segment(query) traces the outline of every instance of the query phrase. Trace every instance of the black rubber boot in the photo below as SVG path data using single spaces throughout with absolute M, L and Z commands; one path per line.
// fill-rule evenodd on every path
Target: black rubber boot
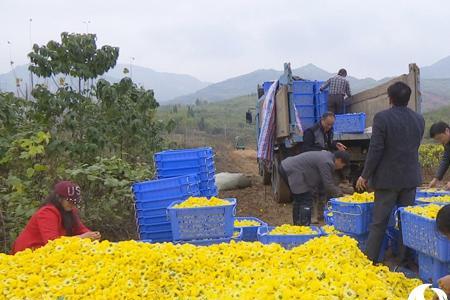
M 300 224 L 298 225 L 306 226 L 310 226 L 311 224 L 311 218 L 312 208 L 313 207 L 301 205 L 303 206 L 300 206 Z

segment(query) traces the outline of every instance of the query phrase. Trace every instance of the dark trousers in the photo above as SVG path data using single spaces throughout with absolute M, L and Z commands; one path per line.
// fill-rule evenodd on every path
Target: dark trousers
M 293 202 L 293 225 L 300 225 L 309 226 L 311 223 L 312 206 L 313 200 L 313 196 L 311 192 L 308 192 L 300 194 L 293 194 L 291 191 L 291 195 Z M 282 166 L 280 164 L 279 173 L 281 179 L 285 182 L 288 187 L 289 185 L 288 178 Z
M 375 200 L 373 212 L 372 222 L 370 229 L 367 243 L 366 254 L 370 260 L 376 263 L 378 260 L 379 255 L 391 213 L 395 206 L 401 207 L 414 205 L 416 193 L 416 188 L 407 188 L 409 189 L 389 190 L 375 190 Z M 400 259 L 405 261 L 407 249 L 403 245 L 402 235 L 400 234 Z M 400 225 L 400 232 L 401 234 L 401 223 Z
M 336 114 L 344 114 L 346 111 L 345 106 L 344 95 L 336 94 L 330 94 L 328 98 L 328 111 L 334 112 Z

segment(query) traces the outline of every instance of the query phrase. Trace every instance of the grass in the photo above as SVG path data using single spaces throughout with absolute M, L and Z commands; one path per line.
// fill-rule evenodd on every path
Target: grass
M 213 135 L 225 139 L 233 144 L 237 135 L 243 140 L 245 144 L 254 146 L 256 143 L 254 118 L 255 112 L 256 95 L 247 95 L 228 100 L 212 103 L 200 103 L 193 105 L 166 105 L 159 108 L 157 114 L 159 119 L 167 121 L 171 119 L 176 123 L 174 133 L 187 135 L 190 133 L 197 131 L 201 134 L 203 133 Z M 246 113 L 250 108 L 253 118 L 253 124 L 246 124 Z

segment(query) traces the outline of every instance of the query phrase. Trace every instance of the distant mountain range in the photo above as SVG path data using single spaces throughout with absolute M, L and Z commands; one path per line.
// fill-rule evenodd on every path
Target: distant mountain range
M 169 103 L 179 103 L 186 104 L 193 103 L 196 99 L 205 100 L 212 102 L 233 98 L 238 96 L 257 92 L 255 87 L 265 81 L 277 79 L 283 72 L 275 70 L 258 70 L 253 72 L 213 84 L 192 94 L 181 96 L 174 99 Z M 430 66 L 421 68 L 421 86 L 423 98 L 422 107 L 424 111 L 429 111 L 445 105 L 450 105 L 450 56 Z M 305 79 L 325 80 L 334 75 L 312 64 L 309 64 L 293 70 L 293 74 Z M 373 87 L 389 80 L 391 78 L 384 78 L 380 80 L 369 78 L 360 79 L 349 76 L 348 78 L 353 94 Z
M 170 101 L 170 103 L 179 103 L 186 104 L 193 103 L 196 99 L 205 100 L 212 102 L 224 100 L 247 94 L 256 93 L 256 86 L 266 81 L 278 79 L 282 74 L 284 72 L 276 70 L 269 69 L 267 70 L 259 70 L 243 75 L 225 80 L 221 82 L 212 84 L 191 94 L 180 96 Z M 292 70 L 293 74 L 304 79 L 322 80 L 326 80 L 332 76 L 333 74 L 319 68 L 311 63 L 302 67 Z M 349 76 L 348 78 L 353 91 L 356 92 L 378 85 L 378 81 L 370 78 L 359 79 Z
M 255 93 L 257 85 L 265 81 L 277 79 L 281 75 L 282 71 L 271 69 L 263 69 L 215 83 L 204 82 L 189 75 L 158 72 L 154 70 L 134 65 L 130 74 L 135 82 L 149 89 L 154 89 L 157 100 L 162 104 L 173 104 L 177 103 L 186 104 L 194 103 L 198 99 L 210 102 L 216 102 L 236 97 Z M 450 105 L 450 55 L 429 66 L 421 67 L 421 85 L 423 96 L 423 106 L 424 112 L 445 105 Z M 29 81 L 29 73 L 26 65 L 16 67 L 13 71 L 0 75 L 0 90 L 16 92 L 15 81 L 16 77 L 24 79 L 21 90 Z M 305 79 L 325 80 L 334 75 L 312 64 L 309 64 L 293 70 L 293 74 Z M 350 85 L 354 93 L 373 87 L 390 79 L 386 78 L 379 80 L 368 78 L 360 79 L 349 76 Z M 130 65 L 118 64 L 115 68 L 101 77 L 113 82 L 117 82 L 126 75 L 122 72 L 124 68 L 130 69 Z M 47 81 L 51 88 L 52 82 Z
M 126 75 L 132 77 L 133 81 L 149 89 L 154 89 L 156 99 L 162 103 L 181 95 L 192 93 L 209 85 L 211 83 L 201 81 L 192 76 L 188 75 L 160 72 L 144 67 L 133 65 L 133 66 L 121 64 L 117 64 L 115 68 L 100 77 L 112 82 L 118 82 L 122 78 L 126 76 L 123 72 L 125 67 L 131 72 Z M 26 86 L 30 86 L 30 75 L 28 69 L 28 65 L 22 65 L 9 72 L 4 74 L 0 74 L 0 91 L 7 91 L 16 92 L 16 82 L 15 78 L 21 78 L 23 81 L 21 85 L 21 91 L 25 94 Z M 34 83 L 46 83 L 51 89 L 55 89 L 56 87 L 52 80 L 34 77 Z M 77 80 L 71 80 L 70 76 L 65 81 L 77 88 Z

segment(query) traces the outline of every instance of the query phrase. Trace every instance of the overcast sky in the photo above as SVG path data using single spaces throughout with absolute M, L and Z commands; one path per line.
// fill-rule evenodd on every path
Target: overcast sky
M 120 47 L 119 62 L 128 63 L 135 57 L 135 64 L 161 71 L 190 74 L 204 81 L 218 81 L 263 68 L 282 69 L 283 62 L 290 61 L 295 68 L 311 62 L 333 73 L 340 67 L 346 67 L 352 76 L 380 78 L 407 72 L 407 64 L 414 61 L 422 67 L 450 55 L 450 1 L 396 1 L 392 0 L 362 1 L 329 0 L 287 1 L 244 0 L 200 1 L 165 1 L 67 0 L 54 1 L 46 0 L 0 0 L 0 74 L 9 71 L 9 47 L 7 41 L 11 41 L 12 58 L 16 65 L 26 63 L 30 45 L 30 17 L 31 21 L 31 41 L 42 45 L 52 38 L 58 40 L 61 32 L 87 32 L 85 21 L 90 21 L 89 32 L 98 34 L 98 45 L 107 44 Z

